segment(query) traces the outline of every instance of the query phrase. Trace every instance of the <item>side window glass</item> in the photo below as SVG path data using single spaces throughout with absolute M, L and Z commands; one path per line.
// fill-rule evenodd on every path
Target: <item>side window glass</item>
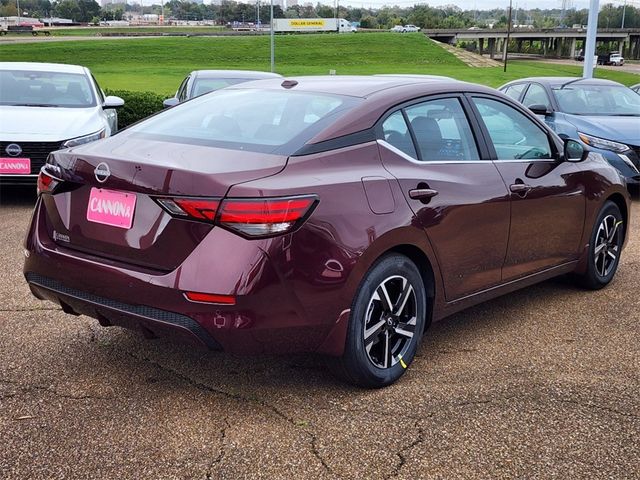
M 104 95 L 97 81 L 93 75 L 92 73 L 91 76 L 97 92 L 99 105 L 100 104 L 104 104 L 104 99 L 105 101 Z
M 190 77 L 188 77 L 184 79 L 179 88 L 176 95 L 179 101 L 184 101 L 186 98 L 186 89 L 189 78 Z
M 543 87 L 538 84 L 531 84 L 524 97 L 522 102 L 525 106 L 529 107 L 533 105 L 543 105 L 550 109 L 551 105 L 547 94 Z
M 411 135 L 403 115 L 401 111 L 396 111 L 385 120 L 382 125 L 384 140 L 388 143 L 415 159 L 417 159 L 417 156 Z
M 546 133 L 529 118 L 514 108 L 501 102 L 485 98 L 474 98 L 473 100 L 488 131 L 499 160 L 526 159 L 552 159 L 552 150 Z
M 523 83 L 524 84 L 518 84 L 509 86 L 506 90 L 503 91 L 506 95 L 515 100 L 519 100 L 521 94 L 527 84 Z
M 463 109 L 458 99 L 450 98 L 429 101 L 406 108 L 407 116 L 411 124 L 422 160 L 427 161 L 452 160 L 456 161 L 479 160 L 479 156 L 474 137 Z

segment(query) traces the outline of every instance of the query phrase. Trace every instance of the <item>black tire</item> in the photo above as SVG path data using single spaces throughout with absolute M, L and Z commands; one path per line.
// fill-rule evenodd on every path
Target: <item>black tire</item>
M 594 224 L 589 245 L 587 272 L 577 277 L 579 284 L 586 289 L 597 290 L 602 288 L 609 284 L 615 275 L 619 264 L 626 227 L 620 210 L 614 202 L 607 201 L 603 206 Z
M 359 287 L 352 304 L 344 355 L 339 358 L 331 359 L 332 370 L 348 382 L 365 388 L 380 388 L 391 384 L 398 380 L 412 362 L 422 339 L 426 321 L 427 297 L 423 280 L 417 267 L 408 257 L 398 254 L 388 254 L 377 261 L 368 271 Z M 364 337 L 369 331 L 368 342 Z

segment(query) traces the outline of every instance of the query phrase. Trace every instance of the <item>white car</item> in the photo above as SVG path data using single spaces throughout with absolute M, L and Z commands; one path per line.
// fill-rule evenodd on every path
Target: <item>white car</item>
M 57 64 L 21 62 L 0 62 L 0 140 L 0 185 L 35 183 L 40 169 L 45 162 L 50 152 L 64 148 L 75 146 L 109 136 L 117 131 L 117 113 L 115 109 L 125 104 L 120 97 L 105 96 L 88 69 L 81 66 Z
M 401 26 L 403 25 L 397 25 L 390 29 L 391 32 L 400 33 L 404 33 L 419 32 L 420 28 L 414 25 L 408 24 L 410 25 Z
M 621 54 L 611 54 L 609 58 L 609 63 L 616 66 L 620 66 L 624 65 L 624 59 Z

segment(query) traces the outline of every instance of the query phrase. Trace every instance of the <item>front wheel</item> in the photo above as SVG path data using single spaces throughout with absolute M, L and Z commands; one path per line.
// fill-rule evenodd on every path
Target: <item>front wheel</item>
M 335 370 L 350 383 L 369 388 L 378 388 L 391 384 L 400 378 L 413 360 L 421 341 L 425 326 L 427 307 L 427 298 L 423 280 L 416 265 L 406 256 L 398 254 L 389 254 L 380 259 L 366 274 L 353 301 L 347 335 L 345 351 L 342 357 L 334 360 Z
M 625 227 L 621 212 L 617 205 L 611 201 L 607 201 L 600 212 L 594 225 L 589 247 L 587 272 L 577 278 L 583 287 L 590 289 L 599 289 L 609 284 L 615 275 L 618 267 L 624 239 Z

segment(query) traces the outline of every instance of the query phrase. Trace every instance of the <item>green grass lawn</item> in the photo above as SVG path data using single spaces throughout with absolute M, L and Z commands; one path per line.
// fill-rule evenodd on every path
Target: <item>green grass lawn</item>
M 246 69 L 269 70 L 269 36 L 242 36 L 238 37 L 159 37 L 135 39 L 58 41 L 1 45 L 0 61 L 42 61 L 81 64 L 91 69 L 103 88 L 150 91 L 165 95 L 174 92 L 185 75 L 194 69 Z M 582 68 L 537 62 L 513 61 L 509 65 L 507 74 L 500 68 L 471 68 L 420 34 L 371 33 L 347 35 L 285 35 L 276 37 L 276 72 L 286 75 L 328 74 L 331 68 L 339 74 L 406 73 L 439 74 L 495 87 L 510 80 L 527 76 L 579 76 Z M 616 80 L 629 85 L 640 81 L 640 76 L 598 68 L 595 76 Z

